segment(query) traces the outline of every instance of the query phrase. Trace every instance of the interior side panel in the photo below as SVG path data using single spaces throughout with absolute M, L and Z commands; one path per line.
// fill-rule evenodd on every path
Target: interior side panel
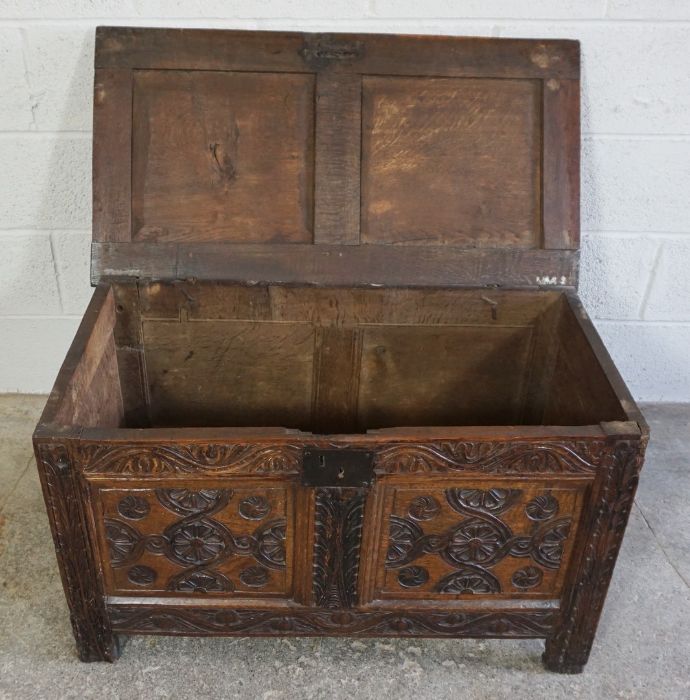
M 548 386 L 545 408 L 542 420 L 544 424 L 581 424 L 592 421 L 593 416 L 606 416 L 605 420 L 627 420 L 626 415 L 592 349 L 567 304 L 563 304 L 559 317 L 555 353 L 555 365 Z
M 357 432 L 400 426 L 506 425 L 579 425 L 624 419 L 624 412 L 569 308 L 558 293 L 499 290 L 437 290 L 274 287 L 184 282 L 140 284 L 138 294 L 126 285 L 116 287 L 115 339 L 127 427 L 205 426 L 284 427 L 325 434 Z
M 416 425 L 451 425 L 471 422 L 475 424 L 518 422 L 532 328 L 526 327 L 422 327 L 386 326 L 366 329 L 364 333 L 358 408 L 358 420 L 361 429 Z
M 97 426 L 117 428 L 123 423 L 123 397 L 121 389 L 114 332 L 116 324 L 116 309 L 112 292 L 99 291 L 94 296 L 90 309 L 93 319 L 93 325 L 81 355 L 77 360 L 58 409 L 55 416 L 57 422 L 67 425 Z M 99 296 L 103 296 L 101 307 L 93 307 Z
M 309 427 L 311 417 L 315 329 L 307 324 L 260 323 L 239 321 L 226 323 L 209 321 L 185 322 L 148 321 L 143 324 L 146 364 L 153 424 L 198 426 L 211 425 Z

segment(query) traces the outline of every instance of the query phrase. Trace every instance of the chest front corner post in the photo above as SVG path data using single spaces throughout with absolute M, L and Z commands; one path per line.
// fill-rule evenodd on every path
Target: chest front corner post
M 85 662 L 98 661 L 115 661 L 119 656 L 123 639 L 113 633 L 105 606 L 99 574 L 90 540 L 82 483 L 75 467 L 75 459 L 67 441 L 34 441 L 36 459 L 63 584 L 70 612 L 70 618 L 80 660 Z

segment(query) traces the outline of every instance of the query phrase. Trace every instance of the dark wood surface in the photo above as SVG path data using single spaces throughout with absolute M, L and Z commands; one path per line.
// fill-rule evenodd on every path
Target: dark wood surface
M 199 244 L 103 243 L 92 243 L 92 283 L 97 284 L 102 279 L 115 281 L 130 278 L 149 280 L 199 279 L 254 283 L 304 284 L 350 286 L 434 286 L 532 288 L 568 287 L 576 284 L 579 264 L 579 250 L 468 249 L 445 246 L 431 246 L 271 244 Z
M 240 281 L 333 284 L 503 285 L 512 287 L 575 286 L 577 279 L 579 172 L 579 48 L 577 42 L 315 34 L 117 29 L 100 28 L 97 36 L 94 138 L 94 218 L 93 281 L 125 277 L 152 279 L 202 278 Z
M 544 638 L 546 667 L 559 672 L 579 672 L 587 661 L 633 498 L 649 430 L 576 295 L 579 227 L 579 48 L 577 42 L 420 37 L 100 28 L 97 32 L 94 134 L 94 234 L 92 280 L 98 285 L 34 434 L 37 462 L 80 657 L 85 661 L 117 659 L 121 634 L 398 636 Z
M 475 248 L 541 248 L 541 84 L 533 80 L 491 80 L 456 78 L 392 78 L 375 76 L 362 79 L 362 206 L 361 243 L 370 244 L 434 245 Z
M 313 123 L 314 81 L 311 75 L 177 71 L 136 71 L 133 90 L 132 240 L 157 242 L 196 241 L 273 242 L 292 243 L 313 240 Z
M 577 672 L 586 661 L 629 509 L 646 440 L 646 427 L 608 360 L 576 298 L 560 292 L 456 289 L 356 289 L 261 287 L 181 282 L 99 287 L 35 436 L 82 659 L 116 658 L 119 632 L 191 634 L 313 634 L 546 637 L 548 668 Z M 322 448 L 373 452 L 373 486 L 364 488 L 302 486 L 302 452 Z M 126 363 L 114 390 L 110 373 L 93 371 L 127 355 L 128 344 L 138 337 L 145 386 L 131 385 Z M 510 365 L 517 355 L 500 333 L 529 334 L 520 372 Z M 296 399 L 318 416 L 293 430 Z M 309 374 L 304 378 L 281 362 L 299 362 L 302 333 Z M 62 497 L 81 500 L 79 521 L 63 512 Z M 466 373 L 469 392 L 438 393 Z M 397 373 L 377 391 L 372 371 L 389 374 Z M 481 401 L 496 401 L 480 427 Z M 488 379 L 497 373 L 505 379 L 491 391 Z M 135 416 L 158 428 L 138 429 Z M 552 396 L 560 393 L 573 398 L 555 405 Z M 488 370 L 485 363 L 495 354 L 496 368 Z M 559 369 L 563 356 L 570 375 Z M 433 411 L 447 410 L 444 422 Z
M 127 427 L 226 426 L 282 427 L 312 432 L 346 433 L 393 427 L 447 425 L 589 424 L 626 419 L 613 388 L 609 386 L 569 303 L 560 292 L 545 292 L 457 289 L 326 289 L 268 286 L 247 287 L 221 283 L 139 284 L 131 298 L 131 285 L 115 284 L 111 296 L 120 302 L 107 305 L 110 320 L 118 319 L 113 350 L 124 370 L 118 389 L 128 410 L 122 424 Z M 134 320 L 127 308 L 137 309 Z

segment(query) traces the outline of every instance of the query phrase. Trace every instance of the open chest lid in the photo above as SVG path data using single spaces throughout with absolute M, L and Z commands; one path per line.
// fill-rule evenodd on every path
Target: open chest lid
M 98 28 L 95 59 L 92 283 L 110 279 L 208 279 L 260 283 L 300 283 L 332 285 L 544 287 L 577 285 L 579 233 L 579 44 L 574 41 L 127 28 Z

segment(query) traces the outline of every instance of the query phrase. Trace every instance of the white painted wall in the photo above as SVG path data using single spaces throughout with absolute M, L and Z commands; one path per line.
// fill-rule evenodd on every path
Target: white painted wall
M 94 27 L 98 24 L 418 33 L 520 37 L 579 38 L 583 51 L 583 255 L 581 295 L 637 399 L 651 400 L 690 400 L 690 25 L 690 1 L 677 0 L 273 0 L 0 0 L 0 391 L 48 392 L 89 297 L 91 99 Z

